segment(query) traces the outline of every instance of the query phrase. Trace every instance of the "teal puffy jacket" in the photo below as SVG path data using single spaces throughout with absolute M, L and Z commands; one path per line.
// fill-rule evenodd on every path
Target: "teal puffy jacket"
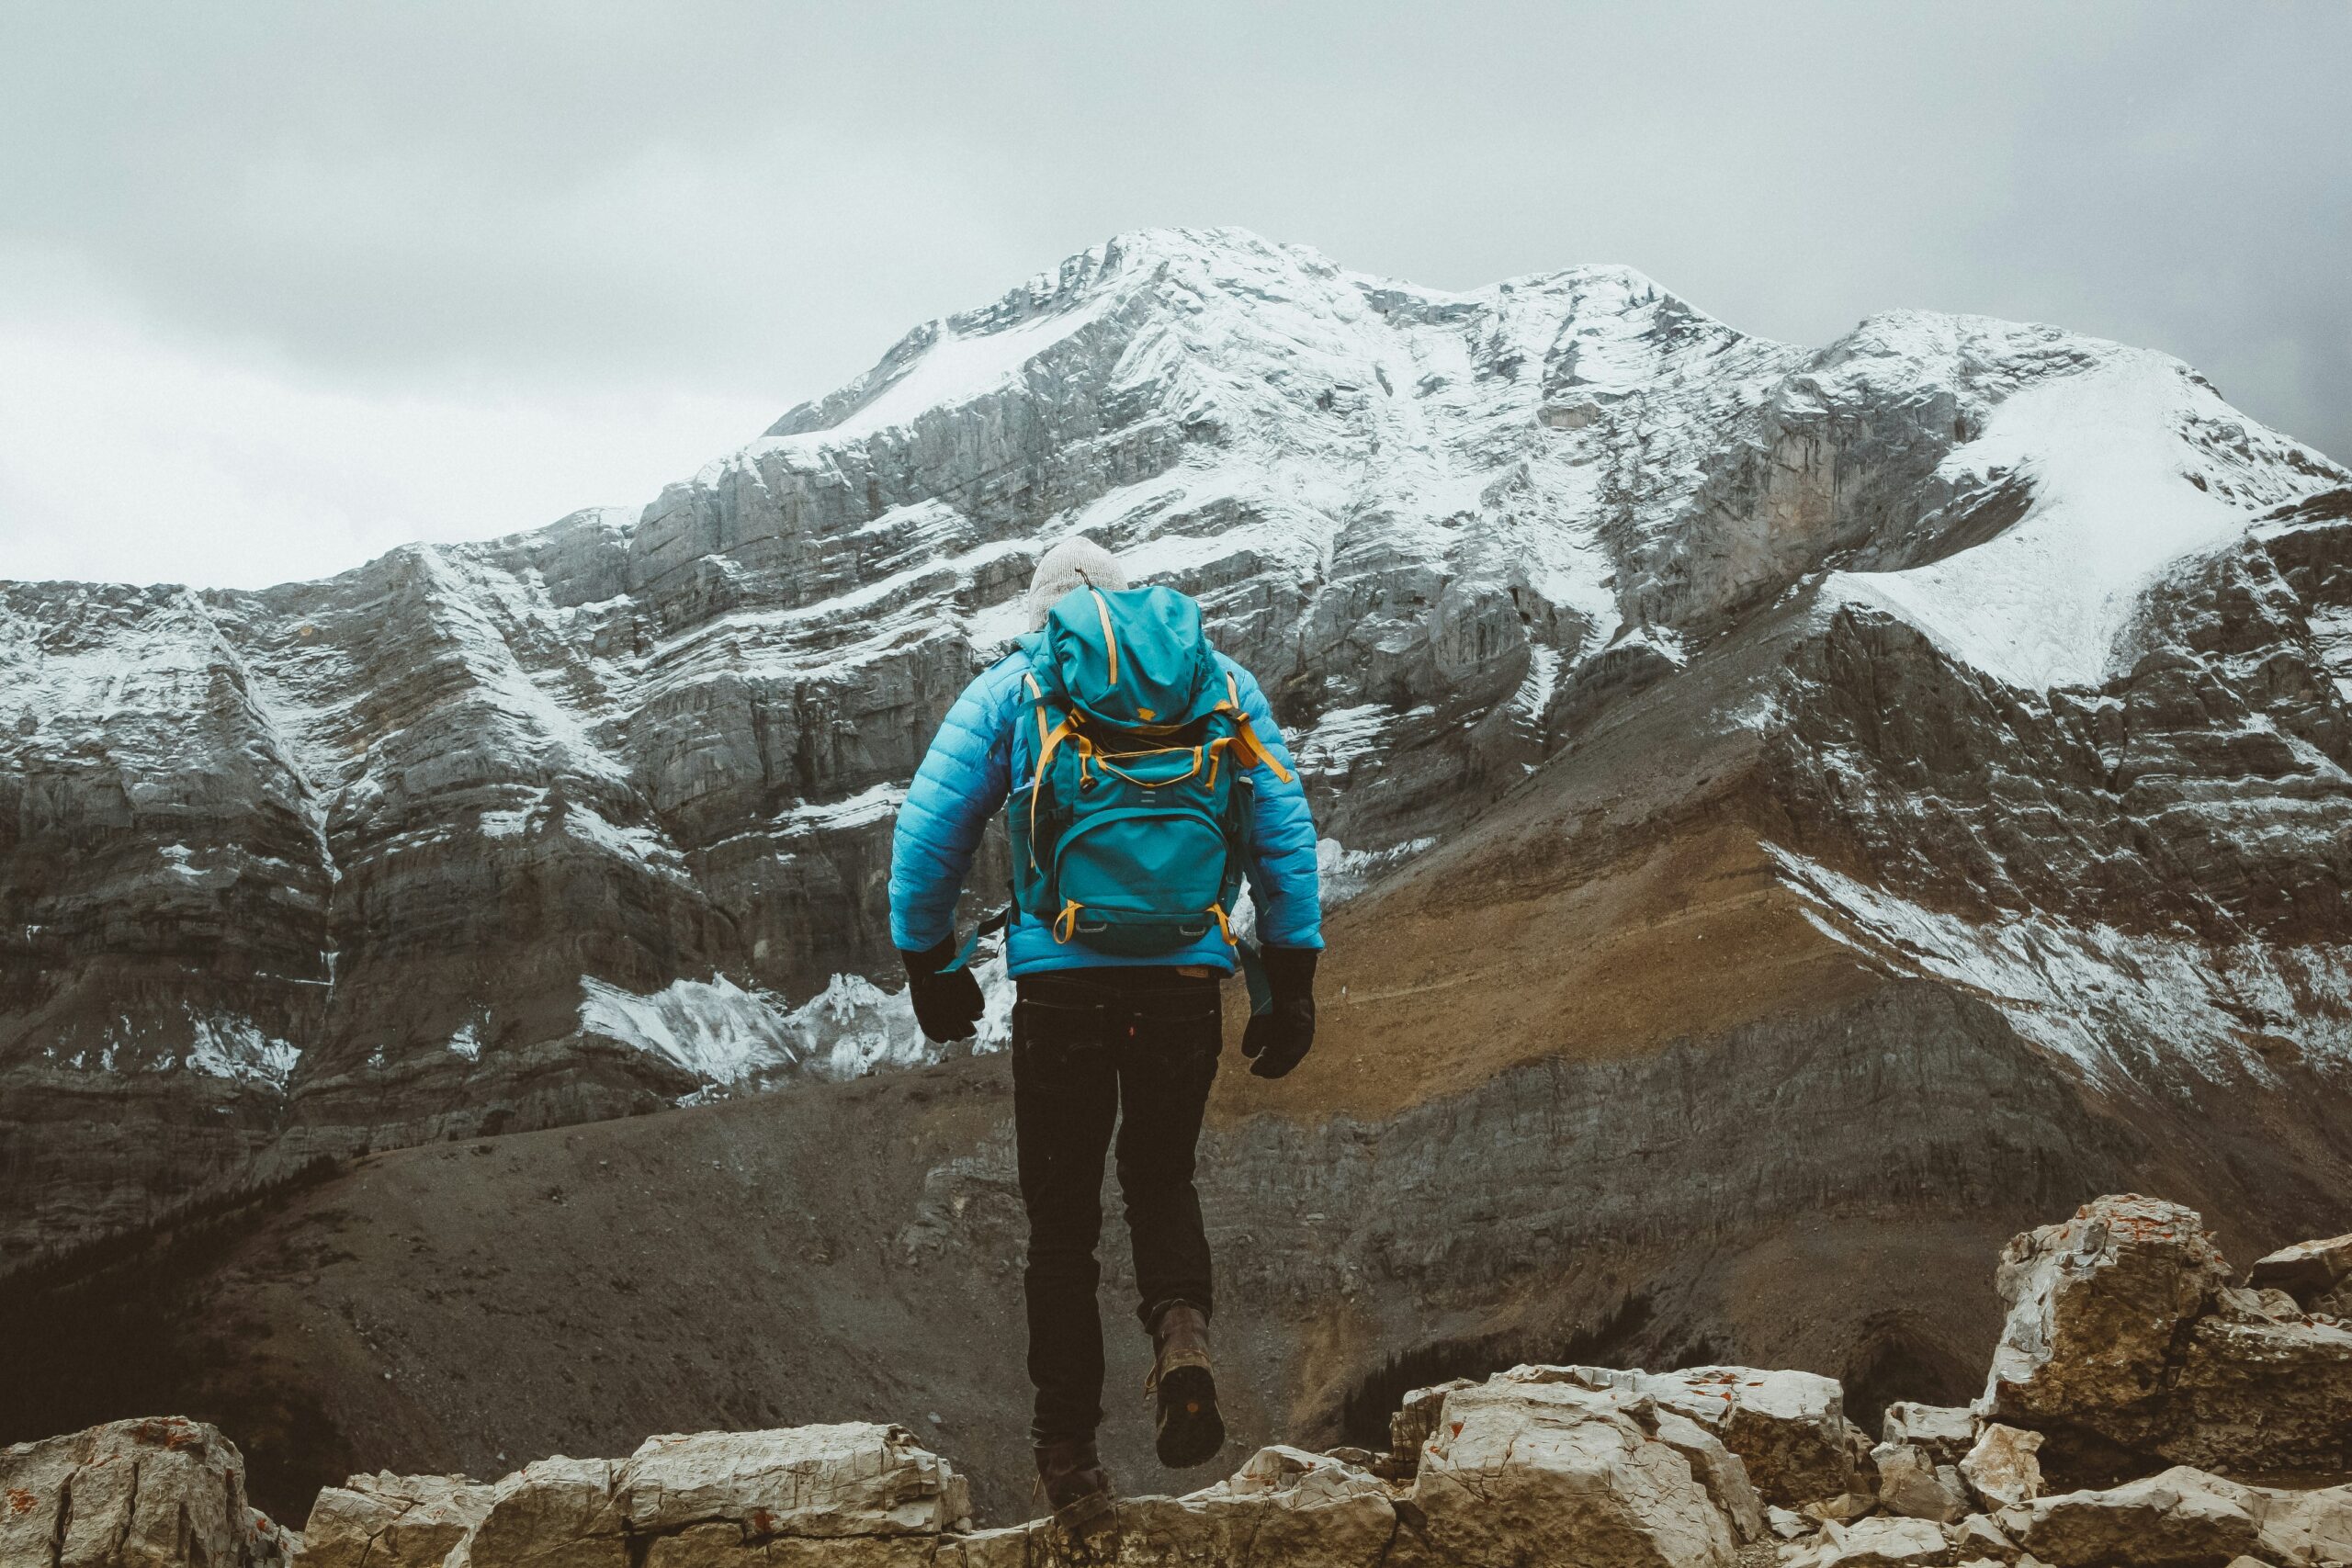
M 952 706 L 928 750 L 895 821 L 890 884 L 891 929 L 894 943 L 904 952 L 923 952 L 955 934 L 955 910 L 986 823 L 1007 800 L 1012 781 L 1035 771 L 1036 740 L 1024 679 L 1029 672 L 1027 654 L 1016 650 L 976 678 Z M 1252 860 L 1245 871 L 1256 911 L 1258 941 L 1275 947 L 1321 948 L 1316 829 L 1292 761 L 1261 689 L 1248 671 L 1219 653 L 1218 667 L 1230 675 L 1257 737 L 1295 777 L 1285 782 L 1262 765 L 1250 771 Z M 1079 967 L 1136 964 L 1137 959 L 1093 953 L 1076 940 L 1057 943 L 1046 922 L 1019 912 L 1009 935 L 1010 969 L 1015 976 Z M 1233 950 L 1213 932 L 1192 947 L 1149 960 L 1156 964 L 1234 968 Z

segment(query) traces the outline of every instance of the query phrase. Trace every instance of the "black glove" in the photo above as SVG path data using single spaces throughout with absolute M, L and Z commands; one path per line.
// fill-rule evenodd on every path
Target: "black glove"
M 1240 1046 L 1243 1056 L 1253 1059 L 1250 1072 L 1267 1079 L 1280 1078 L 1295 1067 L 1311 1047 L 1315 1026 L 1313 979 L 1318 954 L 1317 950 L 1267 946 L 1259 953 L 1272 994 L 1269 1011 L 1250 1016 Z
M 942 974 L 942 970 L 956 957 L 957 944 L 953 936 L 921 953 L 899 952 L 910 976 L 910 998 L 922 1033 L 933 1042 L 944 1043 L 973 1037 L 985 1006 L 979 984 L 967 967 Z

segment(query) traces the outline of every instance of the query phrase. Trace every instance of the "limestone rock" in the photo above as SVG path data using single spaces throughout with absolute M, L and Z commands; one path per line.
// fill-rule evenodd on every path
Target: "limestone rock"
M 2285 1291 L 2300 1307 L 2314 1311 L 2352 1272 L 2352 1234 L 2322 1240 L 2305 1241 L 2282 1248 L 2257 1260 L 2249 1270 L 2245 1284 L 2256 1289 L 2271 1288 Z
M 2042 1479 L 2037 1455 L 2044 1441 L 2044 1435 L 1994 1423 L 1988 1424 L 1975 1444 L 1959 1462 L 1958 1471 L 1970 1491 L 1988 1512 L 2029 1502 L 2041 1494 Z
M 2151 1447 L 2168 1427 L 2168 1361 L 2177 1327 L 2203 1312 L 2229 1278 L 2229 1267 L 2203 1231 L 2200 1216 L 2180 1205 L 2129 1194 L 2099 1198 L 2068 1220 L 2012 1239 L 1996 1271 L 1996 1289 L 2008 1311 L 1978 1414 L 2023 1425 L 2080 1423 L 2128 1447 Z
M 1473 1379 L 1456 1378 L 1442 1383 L 1411 1390 L 1405 1394 L 1389 1422 L 1391 1458 L 1409 1473 L 1418 1464 L 1421 1449 L 1432 1434 L 1446 1394 L 1457 1388 L 1473 1386 Z
M 1635 1413 L 1635 1419 L 1649 1427 L 1653 1436 L 1684 1456 L 1695 1476 L 1731 1527 L 1736 1541 L 1744 1544 L 1764 1539 L 1766 1531 L 1764 1506 L 1752 1483 L 1744 1461 L 1726 1447 L 1720 1438 L 1688 1417 L 1660 1406 L 1656 1412 L 1653 1425 Z
M 2291 1490 L 2246 1485 L 2183 1465 L 2114 1488 L 2056 1495 L 2003 1512 L 1998 1517 L 2003 1529 L 2028 1552 L 2060 1568 L 2221 1568 L 2242 1555 L 2293 1568 L 2352 1561 L 2352 1487 Z
M 1970 1516 L 1946 1529 L 1947 1537 L 1951 1539 L 1962 1561 L 1981 1559 L 2007 1562 L 2017 1556 L 2018 1549 L 1991 1518 L 1980 1514 Z
M 209 1425 L 173 1416 L 119 1420 L 68 1435 L 0 1449 L 0 1564 L 16 1568 L 282 1568 L 301 1540 L 246 1505 L 243 1461 L 236 1447 Z
M 1826 1523 L 1818 1540 L 1782 1556 L 1786 1568 L 1939 1568 L 1957 1560 L 1954 1547 L 1939 1525 L 1922 1518 L 1875 1517 L 1847 1524 Z
M 1639 1374 L 1639 1388 L 1663 1405 L 1704 1425 L 1746 1462 L 1751 1483 L 1766 1501 L 1794 1507 L 1854 1489 L 1858 1479 L 1856 1447 L 1868 1448 L 1844 1415 L 1842 1388 L 1836 1380 L 1804 1371 L 1712 1366 L 1668 1373 Z
M 1802 1516 L 1821 1525 L 1849 1523 L 1867 1517 L 1876 1509 L 1878 1502 L 1875 1493 L 1850 1491 L 1805 1504 L 1799 1511 Z
M 1883 1415 L 1882 1439 L 1886 1443 L 1908 1443 L 1922 1449 L 1936 1463 L 1956 1463 L 1974 1443 L 1976 1433 L 1975 1413 L 1964 1406 L 1939 1406 L 1906 1401 L 1890 1403 Z
M 743 1433 L 712 1432 L 650 1438 L 627 1461 L 552 1459 L 535 1462 L 496 1483 L 488 1508 L 458 1551 L 473 1568 L 627 1568 L 634 1542 L 648 1553 L 648 1568 L 684 1568 L 815 1551 L 814 1542 L 846 1541 L 841 1562 L 925 1561 L 942 1533 L 968 1527 L 968 1488 L 947 1462 L 924 1450 L 901 1427 L 854 1423 Z
M 438 1568 L 452 1550 L 488 1512 L 494 1488 L 462 1476 L 398 1475 L 388 1472 L 351 1476 L 343 1486 L 323 1488 L 314 1502 L 302 1533 L 303 1546 L 296 1568 Z
M 946 1461 L 917 1445 L 911 1433 L 901 1427 L 853 1423 L 744 1433 L 710 1432 L 650 1438 L 616 1468 L 610 1506 L 631 1534 L 658 1534 L 712 1517 L 743 1521 L 752 1535 L 804 1537 L 935 1533 L 968 1526 L 968 1486 Z
M 1467 1564 L 1519 1563 L 1542 1543 L 1577 1542 L 1579 1562 L 1599 1568 L 1638 1564 L 1730 1568 L 1736 1548 L 1730 1526 L 1682 1455 L 1647 1432 L 1627 1409 L 1574 1383 L 1496 1381 L 1447 1394 L 1442 1429 L 1426 1448 L 1413 1499 L 1424 1517 L 1429 1550 L 1442 1562 Z
M 627 1568 L 626 1544 L 609 1511 L 614 1461 L 555 1456 L 530 1462 L 495 1483 L 489 1508 L 451 1554 L 451 1564 L 490 1568 Z
M 2045 1429 L 2066 1456 L 2086 1437 L 2125 1450 L 2235 1474 L 2352 1469 L 2352 1326 L 2308 1316 L 2273 1294 L 2237 1287 L 2194 1212 L 2162 1201 L 2125 1195 L 2100 1198 L 2068 1221 L 2013 1239 L 1996 1278 L 2008 1314 L 1978 1414 L 2010 1425 Z
M 1033 1568 L 1067 1561 L 1153 1568 L 1369 1568 L 1413 1561 L 1412 1540 L 1399 1543 L 1399 1515 L 1389 1490 L 1369 1472 L 1329 1457 L 1278 1445 L 1261 1450 L 1227 1481 L 1180 1497 L 1122 1497 L 1108 1519 L 1074 1542 L 1050 1520 L 943 1540 L 938 1562 L 962 1568 Z
M 1878 1505 L 1890 1515 L 1949 1523 L 1959 1520 L 1970 1511 L 1958 1472 L 1950 1465 L 1939 1465 L 1924 1448 L 1912 1443 L 1884 1442 L 1871 1450 L 1876 1470 Z

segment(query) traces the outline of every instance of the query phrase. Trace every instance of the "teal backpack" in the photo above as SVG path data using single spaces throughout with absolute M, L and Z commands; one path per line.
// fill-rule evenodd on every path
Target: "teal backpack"
M 1049 924 L 1055 938 L 1120 956 L 1148 958 L 1179 951 L 1216 930 L 1231 944 L 1230 916 L 1248 859 L 1249 796 L 1238 775 L 1259 762 L 1291 776 L 1257 740 L 1230 675 L 1222 671 L 1205 637 L 1199 604 L 1168 586 L 1105 592 L 1090 586 L 1073 590 L 1053 607 L 1043 628 L 1021 640 L 1032 671 L 1026 681 L 1037 730 L 1035 774 L 1017 783 L 1009 802 L 1014 900 L 1023 911 Z

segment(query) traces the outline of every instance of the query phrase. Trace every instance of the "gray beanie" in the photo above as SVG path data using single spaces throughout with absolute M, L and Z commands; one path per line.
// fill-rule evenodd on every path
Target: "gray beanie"
M 1127 576 L 1114 556 L 1101 545 L 1083 536 L 1071 536 L 1050 547 L 1037 564 L 1023 604 L 1029 630 L 1042 628 L 1053 606 L 1071 591 L 1085 585 L 1115 592 L 1128 587 Z

